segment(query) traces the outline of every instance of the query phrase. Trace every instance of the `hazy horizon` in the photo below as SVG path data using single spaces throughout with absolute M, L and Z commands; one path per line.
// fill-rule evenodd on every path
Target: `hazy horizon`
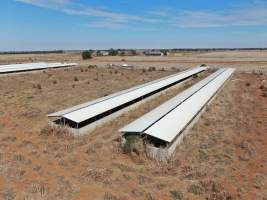
M 138 2 L 131 0 L 124 0 L 116 1 L 104 0 L 100 2 L 96 0 L 88 1 L 80 0 L 2 0 L 0 10 L 1 21 L 0 44 L 0 51 L 36 51 L 61 50 L 110 49 L 110 48 L 121 49 L 152 49 L 195 48 L 263 48 L 267 47 L 267 2 L 262 0 L 225 0 L 219 1 L 205 0 L 201 1 L 193 0 L 170 1 L 156 0 L 152 2 L 145 1 Z

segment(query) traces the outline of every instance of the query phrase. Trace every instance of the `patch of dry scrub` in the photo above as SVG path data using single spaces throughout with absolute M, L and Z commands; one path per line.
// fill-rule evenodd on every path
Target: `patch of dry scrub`
M 49 123 L 50 124 L 45 125 L 42 129 L 41 128 L 40 135 L 47 136 L 53 136 L 63 138 L 72 138 L 74 137 L 70 130 L 69 131 L 69 127 L 65 126 L 60 126 Z

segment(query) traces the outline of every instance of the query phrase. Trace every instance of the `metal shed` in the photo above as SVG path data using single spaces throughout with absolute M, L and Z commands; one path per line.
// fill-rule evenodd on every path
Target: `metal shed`
M 54 63 L 50 63 L 40 62 L 38 63 L 30 63 L 18 64 L 0 65 L 0 74 L 12 73 L 28 71 L 31 71 L 45 69 L 53 68 L 70 67 L 78 65 L 75 63 L 58 63 L 60 62 Z
M 198 116 L 203 108 L 209 103 L 219 90 L 229 78 L 235 70 L 233 69 L 220 69 L 205 79 L 196 84 L 158 107 L 140 118 L 121 129 L 120 132 L 125 135 L 130 134 L 137 134 L 141 135 L 146 136 L 153 142 L 156 146 L 150 147 L 150 152 L 152 152 L 152 155 L 159 154 L 161 159 L 165 159 L 172 154 L 176 146 L 181 139 L 179 137 L 192 121 L 194 119 Z M 157 148 L 158 147 L 166 147 L 165 149 Z
M 92 101 L 83 104 L 61 111 L 54 113 L 48 115 L 48 117 L 56 117 L 60 119 L 54 121 L 57 123 L 70 126 L 74 132 L 79 134 L 89 130 L 87 126 L 108 116 L 119 112 L 124 109 L 143 100 L 150 96 L 170 87 L 190 77 L 207 69 L 207 67 L 197 67 L 177 74 L 154 81 L 126 90 Z

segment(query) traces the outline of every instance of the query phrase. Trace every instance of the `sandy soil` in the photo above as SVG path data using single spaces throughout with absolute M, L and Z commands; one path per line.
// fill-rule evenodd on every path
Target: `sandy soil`
M 104 68 L 92 69 L 84 68 L 50 70 L 43 72 L 5 76 L 0 76 L 0 199 L 60 199 L 143 200 L 200 199 L 216 200 L 231 199 L 249 199 L 264 200 L 267 195 L 267 142 L 266 138 L 267 128 L 267 98 L 263 96 L 260 86 L 262 80 L 267 79 L 267 75 L 258 73 L 245 73 L 238 70 L 201 118 L 194 126 L 185 140 L 177 149 L 172 161 L 166 164 L 159 163 L 142 156 L 124 154 L 120 147 L 118 139 L 118 129 L 142 115 L 209 74 L 205 73 L 182 86 L 174 88 L 134 110 L 127 113 L 96 130 L 89 135 L 77 139 L 40 134 L 41 130 L 47 123 L 46 114 L 99 97 L 173 73 L 175 71 L 154 71 L 145 73 L 141 70 L 111 69 Z M 258 65 L 256 60 L 251 71 L 255 70 Z M 14 56 L 7 62 L 13 62 L 18 57 Z M 55 59 L 46 55 L 40 59 Z M 264 59 L 264 56 L 259 56 L 254 59 Z M 216 51 L 213 56 L 218 56 Z M 0 56 L 1 63 L 3 58 Z

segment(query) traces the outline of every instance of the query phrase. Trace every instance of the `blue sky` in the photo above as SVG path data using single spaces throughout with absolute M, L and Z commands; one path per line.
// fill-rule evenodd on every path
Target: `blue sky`
M 0 36 L 0 51 L 15 50 L 43 50 L 66 49 L 97 49 L 120 48 L 210 48 L 243 47 L 267 47 L 267 0 L 261 0 L 150 0 L 32 0 L 1 0 L 0 7 L 0 23 L 1 27 Z

